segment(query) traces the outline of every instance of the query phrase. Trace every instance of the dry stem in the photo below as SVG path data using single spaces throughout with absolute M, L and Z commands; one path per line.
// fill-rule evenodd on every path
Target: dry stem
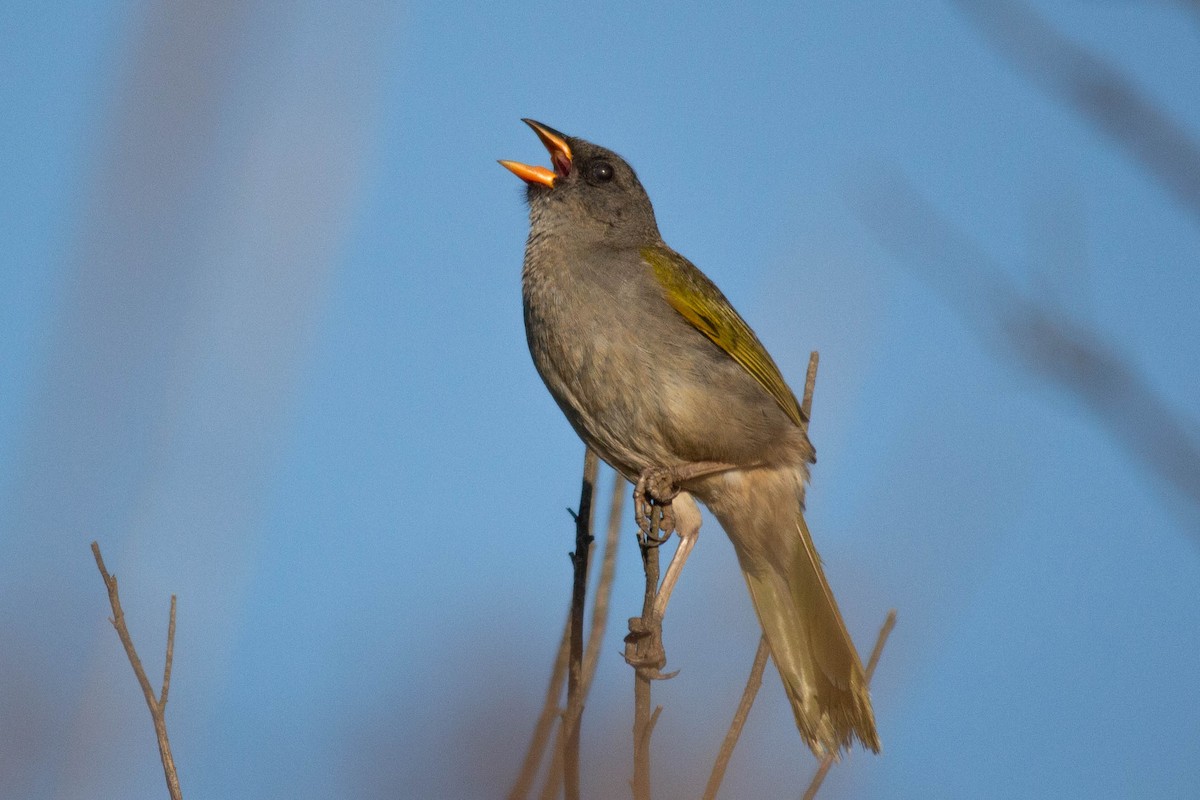
M 733 753 L 757 693 L 761 686 L 766 664 L 769 656 L 769 648 L 764 634 L 760 639 L 747 683 L 735 714 L 715 762 L 703 795 L 703 800 L 714 800 L 716 796 Z
M 175 765 L 171 752 L 165 720 L 165 708 L 168 698 L 173 658 L 176 614 L 176 595 L 171 596 L 164 671 L 160 694 L 156 696 L 144 669 L 126 625 L 119 597 L 117 578 L 106 570 L 98 543 L 93 541 L 91 547 L 96 563 L 105 583 L 113 616 L 110 621 L 117 633 L 143 692 L 146 702 L 151 714 L 167 785 L 172 800 L 181 800 L 182 795 Z
M 508 794 L 508 800 L 523 800 L 529 795 L 548 744 L 555 720 L 560 718 L 559 702 L 566 676 L 570 644 L 570 612 L 568 612 L 541 712 L 537 721 L 518 776 Z M 555 764 L 561 765 L 561 757 L 556 755 L 550 771 L 556 773 Z M 561 747 L 556 745 L 555 754 L 561 753 Z M 556 772 L 561 773 L 561 766 Z

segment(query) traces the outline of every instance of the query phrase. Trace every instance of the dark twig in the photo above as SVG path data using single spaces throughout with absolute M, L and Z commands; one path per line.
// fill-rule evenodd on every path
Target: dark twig
M 563 752 L 566 729 L 571 727 L 570 719 L 583 714 L 583 704 L 587 699 L 600 658 L 600 648 L 608 622 L 608 604 L 611 600 L 613 579 L 617 576 L 617 549 L 620 530 L 620 517 L 625 498 L 625 479 L 617 474 L 613 478 L 612 499 L 608 505 L 608 530 L 605 539 L 604 554 L 592 606 L 592 627 L 588 633 L 588 647 L 583 652 L 583 683 L 580 689 L 580 703 L 576 706 L 568 705 L 554 745 L 554 755 L 539 797 L 549 800 L 563 783 Z M 565 665 L 570 633 L 570 617 L 564 630 L 562 658 Z M 553 715 L 557 710 L 557 693 L 553 700 L 547 698 L 547 707 Z M 510 800 L 524 795 L 509 794 Z M 561 681 L 557 691 L 563 686 Z
M 146 702 L 151 714 L 167 785 L 172 800 L 181 800 L 182 795 L 177 773 L 170 747 L 165 719 L 165 707 L 167 703 L 173 658 L 176 611 L 176 596 L 171 595 L 164 673 L 160 694 L 156 696 L 144 669 L 126 625 L 119 597 L 117 577 L 107 572 L 98 543 L 93 541 L 91 547 L 96 563 L 105 583 L 113 616 L 110 621 L 117 633 L 143 692 Z
M 598 663 L 600 649 L 606 627 L 615 572 L 620 526 L 626 483 L 621 476 L 615 474 L 601 570 L 594 598 L 591 624 L 583 664 L 583 682 L 580 694 L 585 703 Z M 571 637 L 571 611 L 567 615 L 545 699 L 518 776 L 507 796 L 509 800 L 524 800 L 531 791 L 544 755 L 549 744 L 555 721 L 563 719 L 564 714 L 559 702 L 566 679 Z M 565 726 L 559 726 L 555 738 L 553 754 L 539 797 L 554 797 L 563 782 L 563 753 L 565 734 Z
M 583 633 L 589 556 L 593 539 L 591 532 L 593 499 L 598 472 L 598 457 L 592 449 L 586 448 L 579 509 L 575 516 L 576 528 L 575 549 L 571 556 L 574 577 L 572 598 L 570 652 L 568 668 L 568 692 L 567 709 L 563 722 L 565 732 L 563 764 L 564 774 L 564 789 L 567 800 L 580 800 L 579 768 L 580 734 L 583 700 L 582 692 L 584 645 Z
M 893 608 L 888 614 L 880 630 L 874 647 L 865 670 L 865 679 L 868 687 L 883 651 L 886 642 L 896 623 L 897 612 Z M 812 779 L 808 788 L 803 796 L 802 800 L 812 800 L 821 786 L 835 759 L 836 753 L 830 753 L 824 757 Z

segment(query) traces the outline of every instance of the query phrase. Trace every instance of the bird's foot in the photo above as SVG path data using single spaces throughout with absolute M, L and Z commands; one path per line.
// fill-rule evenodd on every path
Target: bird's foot
M 645 541 L 651 546 L 656 546 L 666 541 L 675 529 L 675 520 L 671 505 L 673 499 L 677 496 L 681 489 L 678 476 L 674 467 L 649 467 L 640 474 L 634 489 L 635 515 L 638 527 Z
M 665 650 L 662 640 L 662 617 L 651 616 L 629 618 L 629 633 L 625 638 L 625 661 L 634 668 L 641 677 L 651 680 L 663 680 L 673 678 L 679 672 L 664 673 L 660 671 L 666 664 Z

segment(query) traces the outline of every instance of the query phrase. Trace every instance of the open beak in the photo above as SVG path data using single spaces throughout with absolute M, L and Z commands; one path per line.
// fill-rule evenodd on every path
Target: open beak
M 528 118 L 521 120 L 531 127 L 549 152 L 553 170 L 538 166 L 529 165 L 514 161 L 500 160 L 500 164 L 528 183 L 541 185 L 553 188 L 556 178 L 568 176 L 572 167 L 572 154 L 564 134 Z

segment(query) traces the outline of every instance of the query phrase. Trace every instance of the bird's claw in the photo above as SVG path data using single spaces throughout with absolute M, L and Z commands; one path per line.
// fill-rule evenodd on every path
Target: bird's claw
M 635 669 L 640 676 L 649 680 L 665 680 L 675 677 L 679 671 L 667 673 L 661 671 L 666 662 L 665 649 L 662 642 L 662 620 L 654 616 L 648 620 L 642 617 L 629 618 L 629 632 L 624 639 L 626 645 L 624 657 L 627 663 Z
M 657 546 L 666 541 L 675 528 L 675 517 L 671 507 L 672 501 L 681 490 L 674 468 L 666 467 L 649 467 L 642 472 L 635 485 L 634 496 L 636 521 L 646 543 L 651 546 Z

